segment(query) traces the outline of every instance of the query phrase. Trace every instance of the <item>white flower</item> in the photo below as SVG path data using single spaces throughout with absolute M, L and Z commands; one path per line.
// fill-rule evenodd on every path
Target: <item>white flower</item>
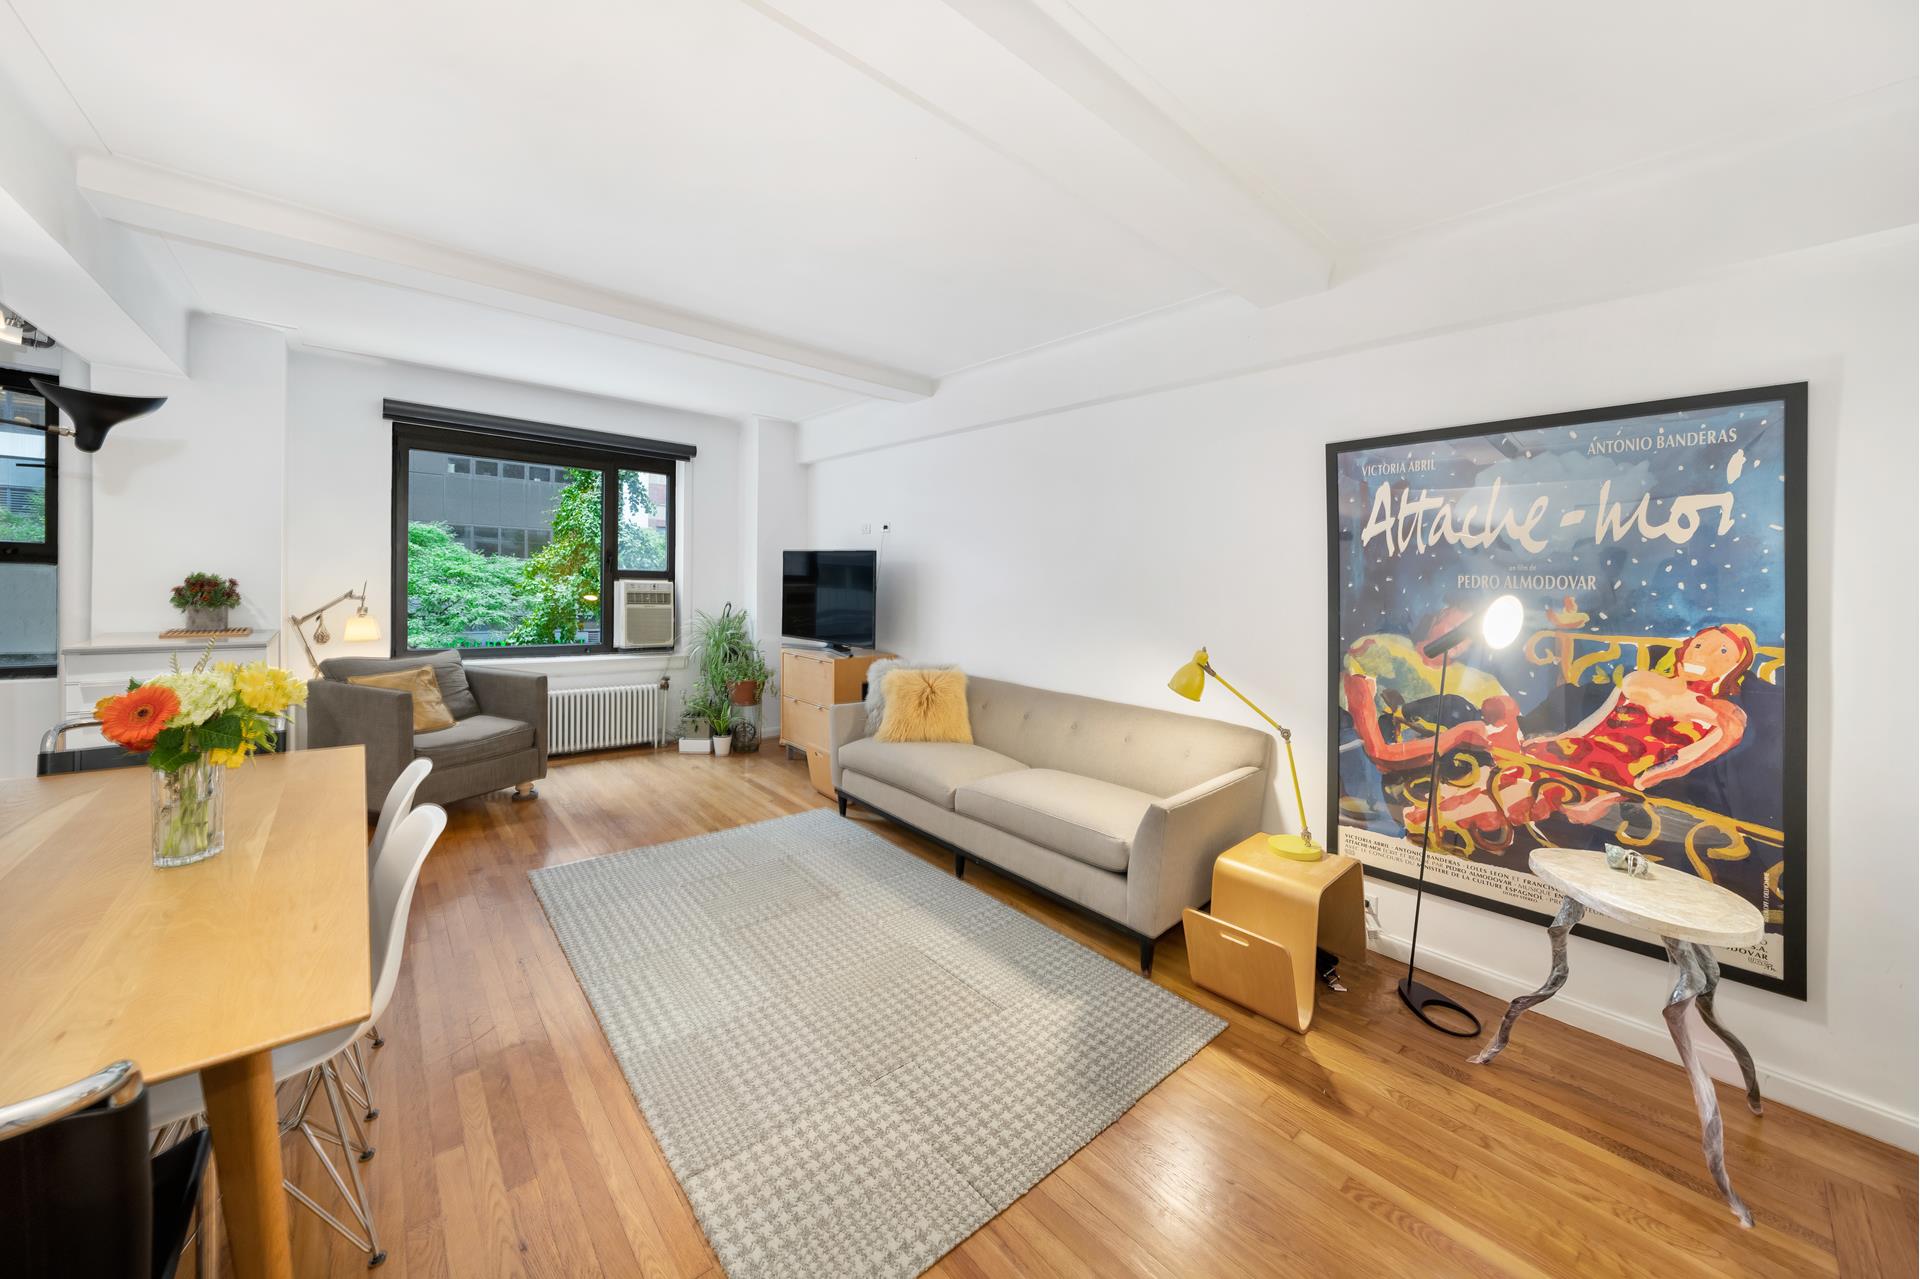
M 180 703 L 180 710 L 169 722 L 169 726 L 192 727 L 200 725 L 230 709 L 234 694 L 231 674 L 217 671 L 166 674 L 147 682 L 165 687 L 174 692 Z

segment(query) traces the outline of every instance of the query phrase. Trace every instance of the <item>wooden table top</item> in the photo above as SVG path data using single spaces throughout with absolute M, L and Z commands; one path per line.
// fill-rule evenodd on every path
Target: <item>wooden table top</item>
M 1647 928 L 1661 936 L 1719 946 L 1749 945 L 1762 939 L 1765 921 L 1757 907 L 1737 894 L 1685 872 L 1653 863 L 1648 876 L 1639 877 L 1611 868 L 1599 851 L 1541 848 L 1530 853 L 1529 868 L 1545 882 L 1589 908 L 1617 920 Z
M 369 931 L 363 750 L 356 746 L 259 757 L 225 776 L 225 851 L 194 865 L 161 870 L 150 865 L 150 770 L 136 767 L 0 784 L 0 1105 L 35 1096 L 128 1057 L 150 1081 L 164 1079 L 364 1020 L 370 1015 Z

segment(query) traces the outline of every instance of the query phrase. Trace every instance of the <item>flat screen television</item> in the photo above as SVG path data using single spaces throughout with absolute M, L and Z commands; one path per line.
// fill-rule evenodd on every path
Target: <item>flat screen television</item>
M 788 550 L 783 555 L 782 634 L 786 638 L 813 641 L 838 650 L 875 647 L 877 639 L 877 556 L 874 550 Z

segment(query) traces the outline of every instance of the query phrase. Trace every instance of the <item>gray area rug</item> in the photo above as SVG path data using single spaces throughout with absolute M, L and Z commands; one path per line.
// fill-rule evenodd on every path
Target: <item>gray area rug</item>
M 825 809 L 687 840 L 531 872 L 534 886 L 650 1126 L 730 1276 L 908 1276 L 921 1272 L 1079 1149 L 1223 1029 L 1225 1022 Z

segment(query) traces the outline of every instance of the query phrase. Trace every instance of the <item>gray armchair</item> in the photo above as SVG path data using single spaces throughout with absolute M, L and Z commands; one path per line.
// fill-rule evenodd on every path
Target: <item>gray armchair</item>
M 397 659 L 337 658 L 320 663 L 320 677 L 308 683 L 306 745 L 317 748 L 353 744 L 364 746 L 368 805 L 377 806 L 401 771 L 416 757 L 430 758 L 434 766 L 417 795 L 420 802 L 445 803 L 512 786 L 517 800 L 535 797 L 534 782 L 546 776 L 548 749 L 547 677 L 466 665 L 456 649 Z M 349 677 L 415 668 L 430 665 L 455 725 L 437 732 L 414 733 L 411 699 L 407 692 L 347 683 Z

